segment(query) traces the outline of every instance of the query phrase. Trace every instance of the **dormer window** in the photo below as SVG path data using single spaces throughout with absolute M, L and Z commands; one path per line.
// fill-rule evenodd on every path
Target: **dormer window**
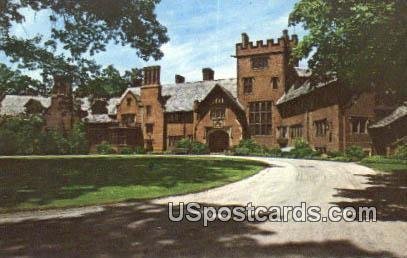
M 263 69 L 267 67 L 268 67 L 268 61 L 269 57 L 267 56 L 256 56 L 251 58 L 251 63 L 252 69 Z

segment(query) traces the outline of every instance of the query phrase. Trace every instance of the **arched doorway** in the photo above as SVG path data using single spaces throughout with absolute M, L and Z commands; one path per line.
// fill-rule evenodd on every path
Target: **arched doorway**
M 229 137 L 228 133 L 223 130 L 218 130 L 211 132 L 209 135 L 209 148 L 211 152 L 222 152 L 228 148 L 229 146 Z

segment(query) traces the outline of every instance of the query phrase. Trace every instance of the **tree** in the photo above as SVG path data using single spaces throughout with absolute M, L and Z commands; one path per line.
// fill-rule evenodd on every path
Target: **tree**
M 116 97 L 121 95 L 128 87 L 137 85 L 141 79 L 141 69 L 133 69 L 130 71 L 125 71 L 123 75 L 112 65 L 109 65 L 101 71 L 99 75 L 94 78 L 87 81 L 85 85 L 77 89 L 76 95 L 80 97 L 90 96 L 97 97 Z
M 14 71 L 10 69 L 4 64 L 0 63 L 0 96 L 3 94 L 15 94 L 19 95 L 32 94 L 36 95 L 37 94 L 45 94 L 47 90 L 46 86 L 41 82 L 30 77 L 25 75 L 22 75 L 20 71 Z
M 350 0 L 300 0 L 295 6 L 289 17 L 289 26 L 300 24 L 310 33 L 302 39 L 294 50 L 294 58 L 300 58 L 307 57 L 315 50 L 308 63 L 313 72 L 313 77 L 319 79 L 329 79 L 334 76 L 341 80 L 347 85 L 355 90 L 363 91 L 373 89 L 383 92 L 390 91 L 397 92 L 399 97 L 405 98 L 407 94 L 405 83 L 407 79 L 407 52 L 404 48 L 407 44 L 407 0 L 372 0 L 368 1 Z
M 112 41 L 116 44 L 127 45 L 135 49 L 137 56 L 145 60 L 152 58 L 158 61 L 163 55 L 160 46 L 168 41 L 167 30 L 157 20 L 154 11 L 160 0 L 89 0 L 77 1 L 55 0 L 51 1 L 47 0 L 2 0 L 0 4 L 0 51 L 4 52 L 13 62 L 19 63 L 20 68 L 25 68 L 33 70 L 41 70 L 44 82 L 51 80 L 51 75 L 58 73 L 64 73 L 70 75 L 78 85 L 82 85 L 100 70 L 100 66 L 84 56 L 92 56 L 97 53 L 106 50 L 106 46 Z M 47 11 L 52 26 L 49 39 L 42 36 L 37 36 L 30 38 L 20 38 L 10 34 L 13 24 L 22 24 L 25 18 L 22 12 L 24 8 L 36 13 Z

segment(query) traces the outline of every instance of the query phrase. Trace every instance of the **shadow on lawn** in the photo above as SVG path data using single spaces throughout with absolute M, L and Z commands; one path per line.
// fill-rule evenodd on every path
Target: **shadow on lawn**
M 253 165 L 262 164 L 254 161 L 246 161 L 214 159 L 198 160 L 179 158 L 161 158 L 157 157 L 141 158 L 95 158 L 33 159 L 10 160 L 4 159 L 0 160 L 0 209 L 13 209 L 24 203 L 30 202 L 34 205 L 47 205 L 55 200 L 72 199 L 91 192 L 95 192 L 104 187 L 121 187 L 132 186 L 161 187 L 165 190 L 184 184 L 199 183 L 228 182 L 232 176 L 223 172 L 228 171 L 237 174 L 243 170 L 253 169 Z M 151 198 L 147 190 L 140 198 Z M 111 192 L 110 197 L 114 198 Z
M 0 257 L 19 256 L 52 257 L 163 257 L 277 257 L 285 256 L 318 257 L 392 257 L 392 253 L 382 252 L 374 252 L 362 249 L 347 241 L 304 242 L 262 245 L 255 240 L 255 236 L 279 237 L 272 231 L 259 230 L 259 224 L 246 222 L 211 222 L 208 227 L 203 227 L 201 222 L 169 222 L 167 215 L 167 205 L 158 205 L 147 202 L 140 202 L 126 207 L 107 207 L 105 211 L 86 215 L 77 218 L 53 219 L 41 221 L 29 221 L 12 224 L 6 224 L 0 225 L 0 230 L 3 237 L 0 242 Z
M 351 206 L 357 210 L 357 207 L 366 206 L 372 206 L 376 207 L 377 213 L 377 220 L 386 221 L 407 221 L 407 169 L 395 169 L 390 172 L 366 175 L 357 175 L 359 176 L 366 177 L 368 185 L 366 189 L 335 189 L 339 192 L 334 196 L 355 199 L 356 200 L 350 201 L 335 202 L 334 204 L 343 208 Z

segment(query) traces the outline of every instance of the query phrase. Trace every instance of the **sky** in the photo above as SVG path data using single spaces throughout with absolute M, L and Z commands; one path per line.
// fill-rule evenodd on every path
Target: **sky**
M 283 29 L 288 29 L 290 34 L 295 33 L 301 38 L 305 33 L 301 27 L 288 27 L 288 16 L 295 4 L 296 0 L 166 0 L 162 0 L 156 8 L 157 17 L 160 23 L 167 27 L 170 41 L 161 47 L 165 57 L 157 61 L 151 60 L 146 62 L 137 57 L 135 50 L 127 46 L 109 44 L 106 51 L 93 56 L 97 62 L 105 66 L 112 64 L 122 72 L 134 68 L 139 68 L 149 65 L 161 65 L 161 83 L 173 83 L 175 74 L 183 75 L 187 81 L 195 81 L 202 80 L 202 68 L 209 67 L 215 70 L 215 79 L 230 78 L 236 77 L 236 61 L 233 57 L 235 50 L 235 44 L 241 41 L 241 33 L 246 32 L 249 36 L 251 41 L 264 40 L 272 38 L 276 39 L 281 36 Z M 19 36 L 32 36 L 36 34 L 49 35 L 49 26 L 48 13 L 44 12 L 36 13 L 25 11 L 26 19 L 25 24 L 13 26 L 13 34 Z M 39 77 L 39 72 L 27 71 L 26 73 L 34 77 Z M 9 64 L 4 54 L 0 53 L 0 61 Z M 300 66 L 306 66 L 306 61 L 301 61 Z

